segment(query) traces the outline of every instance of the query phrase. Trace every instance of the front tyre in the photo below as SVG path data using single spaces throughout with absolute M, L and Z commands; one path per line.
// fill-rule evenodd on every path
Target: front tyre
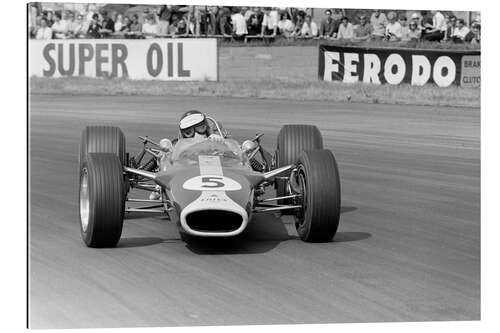
M 80 227 L 82 239 L 88 247 L 115 247 L 121 236 L 123 224 L 124 208 L 125 204 L 124 199 L 124 193 L 123 168 L 119 157 L 111 153 L 89 153 L 83 162 L 80 174 L 79 208 L 80 212 Z
M 332 151 L 322 149 L 320 150 L 304 151 L 299 159 L 297 171 L 295 174 L 296 180 L 301 190 L 302 198 L 297 203 L 302 205 L 302 208 L 298 209 L 295 217 L 297 233 L 303 241 L 310 242 L 327 242 L 332 240 L 336 233 L 339 223 L 341 203 L 340 182 L 337 164 Z

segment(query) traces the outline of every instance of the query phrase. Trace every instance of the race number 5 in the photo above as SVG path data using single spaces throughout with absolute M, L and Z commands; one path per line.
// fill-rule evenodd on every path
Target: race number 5
M 223 181 L 223 177 L 216 177 L 210 176 L 208 177 L 202 177 L 202 183 L 201 187 L 208 188 L 220 188 L 225 186 L 224 182 Z
M 241 190 L 242 188 L 241 184 L 234 180 L 228 177 L 216 175 L 199 175 L 201 176 L 196 176 L 185 181 L 182 186 L 184 189 L 196 191 L 234 191 Z

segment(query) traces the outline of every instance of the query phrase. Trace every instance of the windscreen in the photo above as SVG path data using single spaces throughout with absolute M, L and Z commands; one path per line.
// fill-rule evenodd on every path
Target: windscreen
M 227 166 L 248 165 L 248 159 L 245 153 L 244 154 L 236 140 L 226 138 L 224 143 L 220 143 L 207 139 L 201 140 L 194 138 L 180 139 L 175 146 L 171 157 L 172 163 L 177 163 L 189 165 L 198 163 L 198 155 L 218 156 L 220 157 L 222 166 Z

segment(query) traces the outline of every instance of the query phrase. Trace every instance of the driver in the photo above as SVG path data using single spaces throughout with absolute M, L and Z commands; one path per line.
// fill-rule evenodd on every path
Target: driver
M 205 114 L 199 111 L 195 110 L 191 110 L 186 112 L 181 116 L 179 124 L 179 138 L 193 138 L 200 141 L 207 138 L 216 142 L 224 142 L 224 138 L 219 134 L 214 133 L 212 128 L 208 125 Z
M 178 139 L 193 139 L 193 145 L 194 144 L 207 139 L 219 143 L 224 143 L 225 139 L 222 135 L 214 133 L 213 129 L 208 124 L 205 114 L 196 110 L 191 110 L 184 113 L 181 117 L 179 123 L 179 132 Z M 156 190 L 151 193 L 149 199 L 152 200 L 156 200 L 160 198 L 160 187 L 157 186 Z M 172 142 L 167 139 L 160 140 L 160 145 L 167 147 L 170 151 L 172 148 Z M 158 164 L 162 164 L 161 159 Z

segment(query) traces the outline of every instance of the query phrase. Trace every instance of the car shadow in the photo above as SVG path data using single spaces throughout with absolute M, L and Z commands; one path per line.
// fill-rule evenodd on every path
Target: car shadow
M 228 238 L 194 238 L 186 243 L 186 247 L 194 253 L 201 255 L 236 254 L 255 254 L 268 252 L 276 247 L 279 243 L 298 238 L 289 235 L 285 225 L 279 217 L 271 214 L 256 214 L 243 233 L 237 236 Z
M 282 242 L 293 240 L 300 240 L 296 233 L 292 218 L 288 217 L 284 218 L 274 214 L 255 214 L 252 220 L 243 233 L 237 236 L 228 238 L 192 238 L 189 242 L 185 243 L 186 248 L 192 252 L 200 255 L 239 254 L 252 254 L 265 253 L 273 249 Z M 138 237 L 122 238 L 116 248 L 125 248 L 144 247 L 151 246 L 162 243 L 177 243 L 182 242 L 177 235 L 172 238 L 146 237 Z M 326 243 L 339 243 L 360 241 L 371 237 L 371 233 L 361 232 L 354 232 L 345 231 L 341 232 L 337 232 L 333 240 Z M 129 218 L 133 219 L 149 217 L 162 218 L 164 217 L 158 214 L 130 213 Z M 352 212 L 358 208 L 350 206 L 343 206 L 341 209 L 341 214 Z
M 116 247 L 119 248 L 128 248 L 143 247 L 150 246 L 162 243 L 175 242 L 179 242 L 179 239 L 177 238 L 166 239 L 162 238 L 154 237 L 132 237 L 130 238 L 124 238 L 120 239 L 120 240 Z
M 295 231 L 295 227 L 291 218 L 284 219 L 273 214 L 256 214 L 243 233 L 235 237 L 227 238 L 195 238 L 186 243 L 186 247 L 194 253 L 202 255 L 235 254 L 255 254 L 268 252 L 273 249 L 281 242 L 293 240 L 300 240 Z M 333 240 L 327 243 L 336 243 L 360 241 L 371 237 L 371 234 L 363 232 L 338 232 Z M 341 214 L 348 213 L 357 210 L 357 207 L 349 206 L 343 206 L 341 209 Z
M 347 213 L 357 210 L 357 207 L 351 206 L 342 206 L 341 209 L 341 214 Z
M 351 242 L 363 240 L 371 237 L 373 236 L 369 233 L 363 232 L 337 232 L 332 241 L 334 243 Z

